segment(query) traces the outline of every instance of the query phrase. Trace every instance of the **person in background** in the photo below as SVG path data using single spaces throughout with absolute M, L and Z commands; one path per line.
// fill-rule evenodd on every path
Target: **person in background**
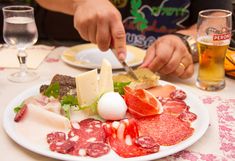
M 232 10 L 232 4 L 230 0 L 206 0 L 159 0 L 157 1 L 151 0 L 72 0 L 36 0 L 41 6 L 52 11 L 61 12 L 66 14 L 73 15 L 74 26 L 82 38 L 87 41 L 97 44 L 102 51 L 106 51 L 111 47 L 116 49 L 119 58 L 124 59 L 126 55 L 126 43 L 147 49 L 145 58 L 141 66 L 142 67 L 146 67 L 155 72 L 165 75 L 173 75 L 183 79 L 191 77 L 193 73 L 194 69 L 193 61 L 197 61 L 195 42 L 197 16 L 199 11 L 205 9 L 212 9 L 217 8 L 221 9 Z

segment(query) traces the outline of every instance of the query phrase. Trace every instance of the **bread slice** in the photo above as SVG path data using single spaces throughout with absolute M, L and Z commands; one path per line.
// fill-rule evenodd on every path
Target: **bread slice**
M 116 82 L 131 82 L 129 86 L 130 87 L 134 89 L 146 89 L 157 86 L 158 85 L 158 81 L 160 78 L 160 77 L 147 68 L 139 68 L 135 70 L 134 71 L 134 72 L 138 78 L 138 80 L 136 80 L 129 75 L 125 73 L 126 74 L 120 73 L 122 74 L 114 75 L 113 77 L 113 81 Z

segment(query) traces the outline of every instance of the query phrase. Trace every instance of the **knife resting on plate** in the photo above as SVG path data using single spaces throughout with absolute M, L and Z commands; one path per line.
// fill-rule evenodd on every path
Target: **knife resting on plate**
M 131 67 L 129 67 L 127 63 L 126 64 L 125 60 L 120 60 L 118 57 L 115 49 L 111 49 L 111 50 L 114 54 L 123 67 L 124 69 L 133 79 L 138 80 L 138 78 Z

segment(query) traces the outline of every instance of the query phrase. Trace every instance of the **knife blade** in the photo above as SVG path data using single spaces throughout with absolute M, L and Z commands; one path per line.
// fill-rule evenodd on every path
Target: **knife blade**
M 127 63 L 126 64 L 125 60 L 120 60 L 118 57 L 115 49 L 111 49 L 111 50 L 114 54 L 123 67 L 124 69 L 133 79 L 138 80 L 138 78 L 131 67 L 129 67 Z

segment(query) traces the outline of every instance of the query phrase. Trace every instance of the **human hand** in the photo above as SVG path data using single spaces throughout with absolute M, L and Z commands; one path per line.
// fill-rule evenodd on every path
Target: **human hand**
M 146 67 L 150 69 L 155 72 L 157 72 L 164 75 L 171 75 L 176 76 L 182 79 L 184 79 L 188 78 L 192 76 L 194 71 L 194 67 L 192 57 L 190 53 L 188 52 L 187 48 L 180 38 L 174 35 L 167 35 L 159 38 L 147 49 L 146 55 L 144 60 L 141 66 L 139 67 Z
M 87 41 L 97 44 L 100 50 L 105 51 L 111 47 L 115 49 L 119 59 L 124 60 L 126 56 L 126 37 L 124 27 L 122 23 L 122 19 L 119 12 L 112 4 L 109 0 L 81 0 L 76 2 L 75 8 L 74 19 L 74 26 L 77 30 L 82 38 Z

